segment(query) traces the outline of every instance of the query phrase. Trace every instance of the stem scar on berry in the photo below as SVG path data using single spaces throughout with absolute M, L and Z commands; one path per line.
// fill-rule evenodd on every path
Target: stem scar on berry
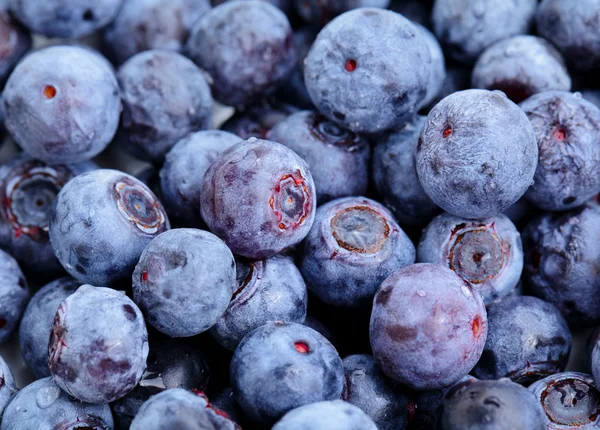
M 306 342 L 301 341 L 297 341 L 299 342 L 295 342 L 294 345 L 295 350 L 301 354 L 305 355 L 309 353 L 310 351 L 309 347 Z
M 452 134 L 453 130 L 451 126 L 446 126 L 444 130 L 443 131 L 443 138 L 447 138 Z
M 46 85 L 43 89 L 43 93 L 46 98 L 48 99 L 52 99 L 56 96 L 57 92 L 56 88 L 54 86 L 50 85 Z
M 344 67 L 347 72 L 352 72 L 356 70 L 357 64 L 355 60 L 353 59 L 348 59 L 345 63 Z

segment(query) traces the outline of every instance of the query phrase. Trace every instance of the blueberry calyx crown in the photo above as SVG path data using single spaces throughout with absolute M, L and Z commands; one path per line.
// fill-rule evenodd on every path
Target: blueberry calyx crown
M 346 148 L 350 152 L 356 149 L 356 145 L 360 143 L 360 138 L 357 134 L 343 128 L 327 119 L 327 118 L 320 114 L 314 114 L 307 117 L 310 132 L 319 140 L 332 145 Z
M 388 238 L 390 233 L 390 226 L 384 217 L 374 209 L 367 206 L 354 206 L 340 211 L 332 218 L 330 223 L 332 234 L 339 246 L 349 251 L 365 254 L 372 254 L 377 252 L 381 249 Z
M 600 413 L 600 392 L 592 385 L 583 380 L 574 378 L 569 378 L 552 382 L 542 391 L 540 399 L 543 407 L 549 419 L 555 424 L 569 426 L 581 426 L 595 422 Z
M 299 171 L 294 172 L 296 173 L 286 174 L 281 177 L 274 189 L 274 194 L 270 197 L 269 202 L 270 207 L 277 218 L 278 228 L 282 230 L 294 229 L 303 224 L 308 216 L 311 209 L 311 195 L 306 181 Z
M 117 206 L 121 214 L 128 220 L 135 224 L 138 229 L 143 232 L 149 234 L 153 234 L 160 230 L 164 229 L 165 220 L 166 218 L 155 197 L 148 191 L 139 185 L 132 183 L 128 183 L 124 180 L 115 183 Z

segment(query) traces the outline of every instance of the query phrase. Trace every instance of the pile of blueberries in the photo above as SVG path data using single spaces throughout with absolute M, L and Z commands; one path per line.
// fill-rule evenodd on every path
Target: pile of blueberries
M 0 0 L 1 133 L 20 150 L 0 165 L 0 343 L 4 351 L 19 350 L 30 376 L 14 378 L 19 361 L 0 358 L 0 430 L 493 430 L 600 429 L 600 60 L 600 0 L 266 0 L 58 0 Z M 586 351 L 571 354 L 574 339 L 589 337 Z

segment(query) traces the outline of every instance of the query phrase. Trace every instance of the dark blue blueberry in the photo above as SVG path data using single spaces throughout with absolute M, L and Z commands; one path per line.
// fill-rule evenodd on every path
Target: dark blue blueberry
M 371 418 L 360 409 L 352 404 L 339 400 L 317 402 L 296 408 L 284 415 L 284 417 L 276 423 L 272 430 L 377 430 L 378 428 Z M 398 426 L 394 428 L 401 430 Z
M 431 5 L 430 6 L 431 1 L 415 0 L 392 0 L 389 9 L 402 15 L 413 22 L 420 24 L 429 28 L 430 27 Z
M 59 430 L 82 429 L 101 430 L 114 428 L 113 420 L 109 406 L 105 404 L 95 404 L 83 403 L 74 399 L 61 390 L 52 378 L 48 377 L 36 381 L 20 390 L 6 408 L 2 417 L 1 430 Z
M 211 328 L 211 333 L 220 345 L 233 351 L 241 340 L 251 331 L 270 321 L 281 321 L 299 323 L 303 323 L 306 317 L 307 301 L 307 292 L 305 283 L 299 271 L 290 257 L 282 256 L 276 256 L 271 258 L 254 262 L 238 259 L 236 263 L 237 275 L 237 285 L 226 311 L 216 324 Z
M 446 70 L 444 54 L 440 45 L 440 44 L 434 35 L 425 27 L 417 23 L 413 24 L 422 32 L 431 56 L 431 65 L 429 81 L 427 85 L 427 89 L 425 97 L 418 107 L 422 107 L 428 105 L 434 101 L 440 92 L 444 84 L 446 76 Z
M 251 138 L 225 149 L 208 169 L 202 183 L 200 205 L 202 217 L 212 232 L 224 240 L 234 253 L 252 259 L 261 259 L 270 257 L 289 247 L 296 245 L 307 235 L 313 223 L 316 210 L 316 196 L 314 183 L 306 162 L 284 145 L 268 141 Z
M 32 43 L 31 35 L 18 23 L 10 16 L 7 10 L 0 9 L 0 83 L 4 83 L 15 66 L 26 53 L 31 49 Z
M 55 315 L 49 340 L 49 367 L 55 383 L 70 395 L 84 402 L 91 403 L 108 403 L 123 397 L 139 383 L 146 368 L 146 361 L 148 354 L 148 335 L 142 313 L 136 305 L 124 293 L 108 288 L 83 285 L 61 303 Z
M 501 92 L 482 90 L 465 90 L 446 97 L 432 109 L 423 128 L 417 149 L 417 171 L 424 190 L 435 203 L 451 214 L 466 218 L 482 218 L 494 216 L 506 209 L 518 200 L 532 183 L 537 163 L 538 151 L 534 131 L 524 112 Z
M 200 196 L 202 180 L 207 169 L 217 158 L 220 153 L 230 146 L 241 141 L 240 137 L 227 132 L 217 130 L 195 132 L 180 140 L 168 153 L 163 166 L 160 171 L 160 186 L 163 202 L 171 219 L 178 222 L 187 227 L 197 227 L 201 225 L 200 208 Z
M 305 61 L 304 73 L 306 86 L 313 102 L 320 112 L 330 119 L 355 132 L 374 133 L 401 126 L 410 120 L 426 96 L 432 66 L 430 53 L 424 33 L 402 16 L 393 12 L 374 8 L 363 8 L 344 13 L 323 28 L 317 37 Z
M 212 128 L 212 109 L 213 105 L 209 87 L 202 71 L 196 67 L 194 63 L 176 52 L 153 50 L 135 55 L 120 67 L 117 76 L 121 89 L 123 108 L 120 126 L 116 139 L 123 147 L 137 157 L 160 164 L 169 150 L 181 139 L 191 132 Z
M 415 262 L 415 249 L 413 244 L 396 222 L 390 212 L 377 202 L 363 197 L 348 197 L 329 202 L 318 209 L 313 227 L 307 237 L 302 256 L 301 271 L 308 286 L 323 302 L 336 306 L 356 307 L 371 301 L 379 285 L 394 271 Z
M 503 39 L 528 32 L 530 28 L 538 2 L 534 0 L 521 0 L 517 1 L 493 0 L 466 1 L 461 0 L 436 0 L 432 12 L 432 21 L 435 34 L 441 42 L 447 55 L 456 60 L 467 63 L 473 63 L 485 49 L 494 43 Z
M 118 126 L 121 107 L 118 84 L 113 69 L 103 57 L 89 49 L 73 46 L 53 46 L 34 52 L 21 61 L 10 76 L 3 93 L 3 105 L 6 127 L 17 143 L 33 157 L 51 164 L 66 164 L 87 161 L 102 152 L 113 138 Z
M 312 315 L 308 315 L 304 321 L 304 325 L 318 332 L 322 335 L 328 340 L 336 347 L 337 340 L 334 334 L 331 329 L 318 319 Z
M 368 184 L 368 168 L 370 157 L 370 145 L 365 139 L 350 131 L 344 129 L 316 112 L 308 111 L 301 111 L 290 116 L 273 127 L 267 135 L 268 139 L 282 144 L 291 149 L 308 163 L 314 181 L 318 199 L 320 204 L 339 197 L 362 195 L 366 192 Z
M 445 212 L 433 220 L 423 232 L 418 248 L 417 261 L 445 265 L 469 283 L 478 291 L 486 306 L 505 297 L 515 288 L 520 279 L 523 268 L 523 252 L 520 235 L 511 220 L 502 214 L 489 218 L 475 221 L 456 217 Z
M 280 103 L 273 104 L 265 103 L 253 105 L 237 112 L 222 125 L 221 129 L 241 137 L 244 140 L 253 137 L 260 139 L 266 138 L 267 134 L 275 125 L 284 120 L 290 115 L 299 110 L 291 105 Z
M 450 385 L 466 375 L 475 366 L 483 350 L 488 330 L 485 307 L 479 293 L 451 270 L 441 265 L 423 263 L 408 266 L 395 272 L 384 281 L 375 296 L 370 325 L 370 339 L 374 357 L 386 375 L 396 381 L 415 389 L 423 390 L 440 388 Z
M 374 147 L 372 169 L 373 179 L 381 202 L 387 206 L 402 225 L 409 225 L 424 226 L 440 211 L 439 207 L 427 196 L 418 178 L 416 167 L 416 154 L 419 137 L 427 117 L 416 115 L 412 121 L 402 128 L 385 135 L 379 143 Z
M 57 196 L 50 220 L 49 237 L 57 257 L 67 272 L 80 281 L 102 286 L 111 284 L 130 277 L 146 245 L 156 236 L 169 228 L 169 222 L 162 206 L 153 193 L 140 181 L 131 176 L 116 170 L 101 169 L 77 176 L 66 184 Z
M 248 104 L 273 91 L 289 77 L 297 60 L 292 40 L 292 30 L 286 16 L 276 7 L 265 1 L 249 0 L 251 1 L 230 1 L 218 6 L 207 13 L 197 22 L 192 31 L 188 44 L 188 51 L 190 58 L 211 75 L 213 96 L 222 103 L 233 106 Z
M 30 294 L 27 282 L 16 260 L 5 252 L 0 250 L 0 344 L 5 343 L 16 329 L 29 299 Z
M 300 324 L 292 323 L 275 322 L 266 324 L 251 332 L 244 338 L 235 351 L 231 364 L 230 378 L 237 401 L 247 416 L 257 423 L 270 424 L 279 419 L 290 410 L 306 404 L 327 400 L 339 399 L 342 393 L 344 376 L 341 359 L 333 346 L 319 333 Z
M 334 18 L 343 13 L 354 9 L 363 8 L 376 8 L 387 9 L 391 0 L 293 0 L 295 8 L 299 16 L 309 24 L 317 26 L 322 26 L 326 24 Z
M 544 210 L 553 211 L 567 210 L 581 205 L 600 191 L 600 148 L 597 144 L 600 140 L 600 110 L 594 104 L 583 99 L 580 94 L 561 91 L 549 91 L 532 96 L 519 105 L 527 115 L 533 127 L 539 148 L 539 159 L 533 185 L 525 196 L 531 203 Z
M 592 430 L 600 427 L 600 392 L 590 375 L 576 372 L 565 372 L 549 376 L 533 384 L 529 387 L 543 408 L 546 416 L 546 429 L 551 430 L 573 429 L 582 430 Z
M 11 371 L 4 359 L 0 355 L 0 416 L 2 416 L 3 411 L 10 401 L 13 396 L 17 391 L 15 381 Z
M 19 344 L 23 359 L 36 378 L 50 377 L 50 371 L 48 367 L 48 342 L 54 318 L 60 304 L 78 288 L 81 284 L 72 278 L 68 277 L 53 281 L 42 288 L 33 295 L 26 308 L 19 327 Z

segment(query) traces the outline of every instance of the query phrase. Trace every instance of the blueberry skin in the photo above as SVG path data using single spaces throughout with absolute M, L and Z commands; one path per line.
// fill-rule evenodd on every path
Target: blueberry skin
M 77 176 L 67 183 L 59 193 L 54 204 L 49 226 L 49 238 L 58 259 L 69 274 L 83 283 L 87 282 L 96 285 L 108 285 L 130 277 L 146 245 L 156 236 L 169 228 L 169 222 L 163 207 L 152 192 L 143 183 L 131 176 L 116 170 L 101 169 Z
M 594 104 L 595 106 L 600 108 L 600 90 L 590 89 L 585 89 L 587 90 L 582 90 L 581 93 L 584 99 Z
M 213 104 L 209 87 L 202 71 L 196 67 L 194 63 L 176 52 L 160 50 L 153 50 L 136 54 L 121 66 L 117 73 L 123 104 L 123 112 L 116 140 L 128 151 L 142 159 L 160 164 L 169 150 L 181 139 L 191 132 L 211 128 Z
M 17 328 L 30 296 L 30 294 L 27 282 L 16 260 L 5 252 L 0 250 L 0 344 L 6 342 Z
M 444 212 L 434 219 L 424 230 L 417 249 L 417 261 L 443 265 L 452 269 L 455 273 L 468 282 L 478 291 L 486 306 L 501 299 L 512 292 L 520 280 L 523 268 L 523 252 L 520 234 L 509 218 L 501 214 L 493 217 L 475 221 L 454 216 Z
M 344 13 L 325 26 L 318 35 L 305 60 L 304 78 L 309 95 L 320 112 L 331 120 L 354 132 L 375 133 L 402 126 L 413 117 L 426 95 L 432 67 L 430 53 L 425 36 L 415 25 L 400 15 L 390 11 L 372 8 L 363 8 Z
M 117 130 L 121 108 L 118 83 L 110 64 L 97 53 L 87 48 L 72 46 L 53 46 L 33 52 L 21 61 L 10 76 L 3 93 L 3 105 L 6 127 L 19 146 L 30 155 L 49 164 L 67 164 L 87 161 L 102 152 L 111 141 Z M 36 1 L 27 4 L 40 3 Z
M 569 91 L 571 87 L 571 79 L 562 56 L 550 43 L 540 37 L 525 35 L 519 35 L 497 42 L 486 49 L 476 62 L 472 75 L 472 87 L 493 90 L 502 90 L 513 102 L 518 103 L 535 94 L 551 90 L 560 90 Z
M 413 120 L 400 129 L 386 134 L 374 147 L 372 165 L 372 174 L 374 183 L 382 203 L 389 208 L 402 225 L 415 226 L 421 227 L 427 224 L 441 209 L 427 196 L 418 178 L 416 167 L 416 154 L 419 137 L 426 120 L 425 116 L 416 115 Z
M 512 430 L 517 429 L 546 430 L 544 411 L 530 391 L 523 387 L 506 379 L 495 381 L 475 381 L 465 384 L 444 400 L 440 430 Z
M 207 330 L 219 320 L 229 305 L 229 301 L 236 288 L 236 269 L 233 255 L 222 240 L 208 232 L 195 229 L 175 229 L 163 233 L 153 239 L 143 252 L 133 274 L 132 281 L 133 299 L 143 312 L 149 324 L 161 332 L 172 337 L 185 337 L 194 336 Z
M 542 406 L 546 416 L 546 425 L 548 430 L 574 429 L 581 430 L 588 430 L 597 429 L 600 425 L 600 417 L 598 413 L 598 405 L 600 401 L 600 392 L 591 376 L 583 373 L 575 372 L 564 372 L 549 376 L 532 384 L 529 388 Z
M 424 190 L 433 201 L 449 213 L 465 218 L 484 218 L 494 216 L 506 209 L 518 200 L 532 183 L 537 163 L 538 150 L 533 129 L 524 112 L 501 92 L 482 90 L 465 90 L 446 97 L 432 109 L 422 130 L 417 149 L 417 172 Z
M 600 109 L 590 102 L 582 98 L 580 94 L 561 91 L 548 91 L 531 97 L 520 104 L 532 124 L 539 149 L 539 160 L 533 184 L 525 196 L 535 206 L 548 211 L 561 211 L 580 206 L 600 191 L 600 149 L 598 145 L 600 138 Z
M 531 26 L 537 5 L 537 0 L 523 0 L 507 2 L 503 0 L 486 0 L 473 2 L 469 0 L 435 0 L 431 16 L 434 32 L 444 47 L 444 52 L 451 58 L 460 62 L 472 64 L 487 47 L 500 40 L 513 36 L 527 33 Z
M 67 165 L 50 165 L 34 159 L 25 153 L 18 153 L 0 166 L 0 247 L 14 256 L 27 274 L 39 280 L 54 279 L 65 271 L 57 259 L 48 238 L 49 220 L 54 202 L 58 193 L 67 182 L 78 174 L 97 169 L 97 165 L 92 162 Z
M 11 371 L 4 359 L 0 355 L 0 416 L 2 416 L 3 411 L 17 391 L 17 389 L 15 381 Z
M 274 142 L 251 138 L 225 149 L 207 170 L 202 183 L 200 203 L 202 218 L 212 232 L 224 240 L 233 253 L 252 259 L 262 259 L 270 257 L 289 247 L 296 245 L 307 235 L 313 223 L 316 210 L 316 196 L 314 183 L 307 163 L 287 147 Z
M 148 355 L 148 335 L 142 313 L 135 303 L 123 293 L 109 288 L 83 285 L 60 304 L 54 318 L 48 346 L 50 371 L 56 384 L 71 396 L 88 403 L 109 403 L 122 397 L 132 390 L 142 378 Z
M 195 132 L 183 138 L 168 152 L 163 166 L 160 171 L 160 186 L 163 202 L 171 219 L 178 222 L 186 227 L 197 227 L 201 226 L 200 207 L 200 197 L 202 180 L 207 169 L 217 158 L 222 151 L 236 143 L 241 142 L 241 138 L 233 134 L 217 130 Z
M 292 40 L 292 29 L 285 14 L 266 1 L 249 0 L 251 1 L 230 1 L 216 7 L 201 17 L 194 27 L 187 45 L 188 56 L 201 68 L 209 73 L 213 80 L 212 89 L 214 98 L 222 103 L 232 106 L 245 105 L 273 91 L 287 79 L 296 64 L 296 56 Z
M 284 417 L 276 423 L 272 430 L 377 430 L 378 428 L 371 418 L 360 409 L 352 404 L 339 400 L 332 400 L 313 403 L 296 408 L 284 415 Z
M 81 286 L 79 282 L 69 276 L 51 282 L 35 293 L 27 305 L 19 327 L 19 343 L 22 356 L 29 369 L 37 379 L 50 376 L 50 371 L 48 367 L 48 341 L 55 315 L 60 304 Z
M 242 339 L 251 331 L 270 321 L 281 321 L 297 323 L 304 323 L 306 316 L 308 298 L 306 286 L 301 274 L 291 258 L 286 256 L 276 256 L 268 259 L 252 262 L 240 259 L 236 262 L 237 274 L 237 285 L 226 311 L 210 331 L 211 334 L 220 345 L 233 351 Z
M 23 28 L 15 19 L 10 16 L 7 10 L 0 10 L 0 83 L 4 83 L 15 66 L 27 52 L 31 49 L 32 43 L 32 38 L 28 31 Z
M 52 378 L 48 377 L 36 381 L 28 385 L 19 391 L 5 409 L 0 427 L 1 430 L 27 430 L 31 429 L 48 430 L 85 428 L 98 429 L 112 429 L 114 425 L 109 406 L 105 404 L 92 404 L 79 402 L 62 391 Z
M 283 144 L 292 150 L 307 162 L 314 180 L 319 204 L 341 197 L 362 195 L 367 191 L 368 181 L 368 168 L 371 150 L 367 140 L 352 132 L 339 127 L 336 123 L 332 123 L 323 116 L 313 111 L 303 111 L 293 114 L 273 127 L 267 134 L 267 139 Z
M 117 64 L 121 64 L 139 52 L 157 49 L 167 50 L 182 53 L 193 26 L 199 18 L 211 9 L 210 1 L 206 0 L 126 0 L 113 21 L 104 31 L 102 35 L 102 46 L 108 57 Z
M 424 100 L 420 103 L 420 107 L 428 105 L 435 99 L 441 90 L 446 77 L 446 68 L 444 54 L 439 42 L 433 34 L 427 28 L 415 22 L 413 24 L 421 31 L 430 53 L 431 59 L 431 65 L 429 81 L 426 88 L 426 94 Z
M 305 326 L 295 323 L 270 322 L 249 333 L 236 348 L 231 362 L 230 375 L 233 390 L 239 405 L 250 419 L 263 425 L 272 424 L 290 410 L 306 404 L 327 400 L 339 399 L 342 393 L 344 376 L 341 359 L 333 346 L 319 333 Z
M 300 268 L 309 288 L 324 302 L 331 305 L 343 307 L 358 307 L 371 301 L 380 284 L 394 271 L 415 262 L 415 247 L 387 209 L 375 201 L 362 197 L 348 197 L 335 200 L 319 207 L 313 226 L 305 241 Z
M 478 292 L 448 268 L 437 264 L 421 263 L 408 266 L 395 272 L 384 281 L 375 296 L 370 325 L 370 339 L 374 357 L 385 374 L 395 381 L 414 389 L 423 390 L 441 388 L 449 385 L 463 377 L 475 366 L 483 350 L 488 330 L 485 306 Z
M 345 376 L 345 384 L 342 399 L 358 407 L 368 415 L 376 423 L 378 430 L 404 430 L 408 428 L 409 418 L 408 408 L 410 401 L 406 393 L 399 387 L 386 378 L 371 355 L 363 354 L 346 356 L 343 360 Z
M 192 430 L 235 430 L 236 426 L 228 417 L 220 415 L 220 411 L 213 410 L 205 397 L 180 388 L 168 389 L 150 398 L 141 408 L 131 424 L 130 430 L 156 430 L 169 429 Z
M 268 133 L 275 125 L 284 120 L 290 115 L 298 111 L 296 107 L 283 103 L 260 103 L 238 111 L 221 126 L 221 129 L 238 136 L 245 140 L 254 137 L 260 139 L 265 139 Z
M 312 0 L 307 1 L 293 0 L 295 9 L 300 17 L 308 23 L 317 26 L 323 26 L 337 16 L 348 11 L 360 8 L 375 8 L 388 9 L 391 0 L 328 0 L 324 1 Z

